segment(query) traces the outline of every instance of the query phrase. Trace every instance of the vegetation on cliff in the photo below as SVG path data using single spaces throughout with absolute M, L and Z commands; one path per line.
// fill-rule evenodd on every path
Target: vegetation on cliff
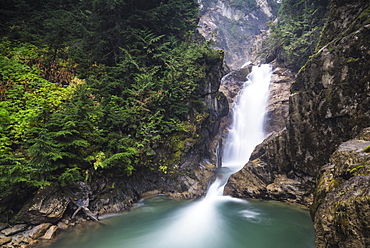
M 14 197 L 52 183 L 67 185 L 77 180 L 88 181 L 99 175 L 131 175 L 139 166 L 168 173 L 179 165 L 180 154 L 188 149 L 184 142 L 193 144 L 200 133 L 199 129 L 207 116 L 202 99 L 202 92 L 197 87 L 204 82 L 213 64 L 221 62 L 223 54 L 211 49 L 207 45 L 195 40 L 194 30 L 197 24 L 198 12 L 196 0 L 168 0 L 164 1 L 124 0 L 107 1 L 99 0 L 78 1 L 74 0 L 23 1 L 8 0 L 0 2 L 0 68 L 0 200 L 2 207 Z
M 278 13 L 277 22 L 270 23 L 271 31 L 271 35 L 268 42 L 268 45 L 273 52 L 273 58 L 277 58 L 278 62 L 297 72 L 305 63 L 309 57 L 315 53 L 315 49 L 320 37 L 322 29 L 325 23 L 328 10 L 331 0 L 302 0 L 298 1 L 294 0 L 284 0 Z

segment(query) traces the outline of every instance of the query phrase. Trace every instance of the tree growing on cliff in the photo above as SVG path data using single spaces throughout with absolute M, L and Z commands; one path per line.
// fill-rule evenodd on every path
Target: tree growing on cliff
M 298 1 L 292 0 L 284 0 L 278 13 L 277 23 L 270 23 L 271 30 L 271 34 L 269 38 L 268 45 L 279 61 L 295 71 L 297 71 L 304 65 L 308 58 L 310 56 L 314 53 L 323 27 L 325 23 L 330 0 L 302 0 Z

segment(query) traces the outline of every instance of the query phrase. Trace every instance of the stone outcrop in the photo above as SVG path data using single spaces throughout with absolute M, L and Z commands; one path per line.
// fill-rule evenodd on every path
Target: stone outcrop
M 316 243 L 317 247 L 370 247 L 370 183 L 370 128 L 367 128 L 358 136 L 355 139 L 344 142 L 338 148 L 331 156 L 328 163 L 321 168 L 317 181 L 314 202 L 311 208 L 316 230 Z
M 17 222 L 29 223 L 29 224 L 52 223 L 57 223 L 63 216 L 70 202 L 70 200 L 66 195 L 62 193 L 58 187 L 49 186 L 51 187 L 46 187 L 38 192 L 33 198 L 26 203 L 20 211 L 17 216 Z
M 20 232 L 25 230 L 27 226 L 26 224 L 20 224 L 13 226 L 2 230 L 2 231 L 0 232 L 7 236 L 9 236 Z
M 0 238 L 0 245 L 4 245 L 8 243 L 12 240 L 12 237 L 2 237 L 4 238 Z
M 273 72 L 270 85 L 268 103 L 265 124 L 266 122 L 265 131 L 268 136 L 273 133 L 284 129 L 287 123 L 287 119 L 289 112 L 289 104 L 290 88 L 294 80 L 295 74 L 290 71 L 289 69 L 283 68 L 277 66 L 273 68 Z
M 42 239 L 50 240 L 55 238 L 56 235 L 60 232 L 60 228 L 58 226 L 54 225 L 51 226 L 47 229 L 45 233 L 41 238 Z
M 29 237 L 33 239 L 38 239 L 43 236 L 50 227 L 53 224 L 49 223 L 43 223 L 41 224 L 36 226 L 31 229 L 29 233 Z
M 255 197 L 290 201 L 310 205 L 314 201 L 313 213 L 317 235 L 317 247 L 369 247 L 365 240 L 370 240 L 367 221 L 370 217 L 368 213 L 369 204 L 368 200 L 369 192 L 366 185 L 369 181 L 367 176 L 360 177 L 354 175 L 337 185 L 327 193 L 316 187 L 316 178 L 320 173 L 319 186 L 323 176 L 328 178 L 333 168 L 329 158 L 333 159 L 337 155 L 333 154 L 340 144 L 356 137 L 370 122 L 370 42 L 370 17 L 369 2 L 364 0 L 346 1 L 334 0 L 330 8 L 328 23 L 324 29 L 317 51 L 300 70 L 291 89 L 289 100 L 289 112 L 284 129 L 271 135 L 255 149 L 248 164 L 237 174 L 231 178 L 226 192 L 238 197 Z M 347 171 L 364 169 L 336 165 L 346 163 L 337 161 L 334 167 L 337 175 L 348 177 L 352 174 Z M 325 212 L 317 206 L 327 203 L 340 201 Z M 354 210 L 362 212 L 355 216 Z M 348 159 L 343 155 L 343 162 Z

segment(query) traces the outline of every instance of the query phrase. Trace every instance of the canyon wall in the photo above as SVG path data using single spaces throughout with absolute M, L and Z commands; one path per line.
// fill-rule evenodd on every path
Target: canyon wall
M 370 15 L 369 2 L 364 0 L 346 1 L 334 0 L 330 8 L 328 23 L 324 29 L 316 52 L 300 70 L 291 88 L 291 94 L 289 98 L 289 112 L 284 129 L 271 135 L 255 149 L 248 164 L 238 173 L 231 178 L 226 191 L 236 197 L 248 197 L 272 199 L 295 202 L 310 206 L 316 229 L 316 247 L 369 247 L 370 236 L 368 230 L 370 219 L 369 207 L 370 203 L 368 171 L 369 167 L 366 142 L 368 135 L 363 134 L 370 123 L 370 42 Z M 353 146 L 346 143 L 353 139 Z

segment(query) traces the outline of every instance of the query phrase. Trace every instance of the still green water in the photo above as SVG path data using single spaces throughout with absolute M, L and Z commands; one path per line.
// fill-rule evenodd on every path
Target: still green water
M 48 247 L 56 248 L 196 248 L 314 248 L 314 229 L 307 210 L 296 206 L 270 201 L 242 200 L 226 196 L 222 196 L 190 202 L 174 200 L 163 196 L 157 196 L 141 200 L 131 211 L 118 215 L 107 217 L 102 220 L 105 225 L 90 223 L 83 232 L 74 230 L 64 234 L 55 242 Z

